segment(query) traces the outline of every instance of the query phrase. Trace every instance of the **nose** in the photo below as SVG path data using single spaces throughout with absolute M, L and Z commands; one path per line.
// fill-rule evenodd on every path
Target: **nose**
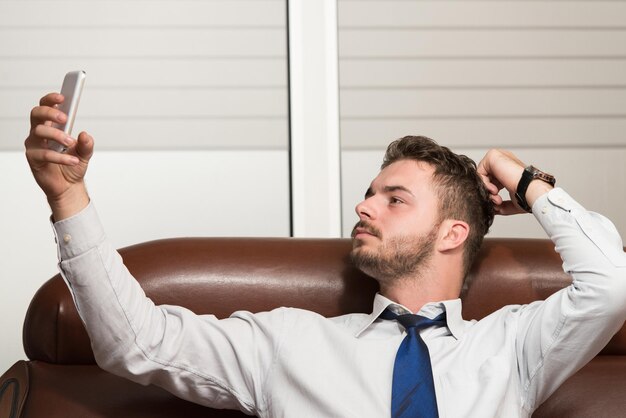
M 358 216 L 360 220 L 372 220 L 376 218 L 376 213 L 371 197 L 365 199 L 355 206 L 355 211 Z

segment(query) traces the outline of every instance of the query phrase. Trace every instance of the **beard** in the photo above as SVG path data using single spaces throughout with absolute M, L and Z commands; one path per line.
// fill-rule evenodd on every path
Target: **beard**
M 420 277 L 423 271 L 428 268 L 428 263 L 433 253 L 438 229 L 436 224 L 428 233 L 417 236 L 410 236 L 394 237 L 385 242 L 381 239 L 382 235 L 380 231 L 361 220 L 355 226 L 352 234 L 353 238 L 353 248 L 350 254 L 351 260 L 357 269 L 374 278 L 381 283 L 387 283 L 391 281 L 412 277 Z M 354 238 L 356 227 L 364 228 L 370 233 L 381 240 L 377 248 L 371 249 L 365 247 L 362 241 Z

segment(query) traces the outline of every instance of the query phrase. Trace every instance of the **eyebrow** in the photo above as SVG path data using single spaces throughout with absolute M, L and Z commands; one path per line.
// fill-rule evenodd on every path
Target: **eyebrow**
M 386 186 L 383 188 L 383 192 L 388 193 L 398 191 L 402 191 L 408 193 L 410 196 L 415 197 L 413 193 L 407 188 L 403 186 L 399 185 L 394 185 L 390 186 Z M 374 193 L 371 187 L 369 187 L 366 192 L 365 194 L 365 198 L 371 197 Z

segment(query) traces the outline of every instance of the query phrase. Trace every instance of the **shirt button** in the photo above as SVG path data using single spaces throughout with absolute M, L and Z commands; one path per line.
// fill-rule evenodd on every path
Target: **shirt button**
M 72 238 L 70 234 L 66 234 L 63 236 L 63 240 L 65 244 L 69 244 Z
M 544 214 L 548 213 L 549 209 L 549 207 L 547 206 L 543 206 L 542 210 L 540 211 Z

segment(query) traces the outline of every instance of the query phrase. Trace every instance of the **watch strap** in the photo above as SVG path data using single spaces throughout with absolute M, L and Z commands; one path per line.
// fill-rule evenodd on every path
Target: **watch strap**
M 530 165 L 524 169 L 516 190 L 515 197 L 519 206 L 524 210 L 530 213 L 532 210 L 526 199 L 526 194 L 528 187 L 533 180 L 538 179 L 543 181 L 553 186 L 555 185 L 556 181 L 553 176 L 538 169 L 531 165 Z

